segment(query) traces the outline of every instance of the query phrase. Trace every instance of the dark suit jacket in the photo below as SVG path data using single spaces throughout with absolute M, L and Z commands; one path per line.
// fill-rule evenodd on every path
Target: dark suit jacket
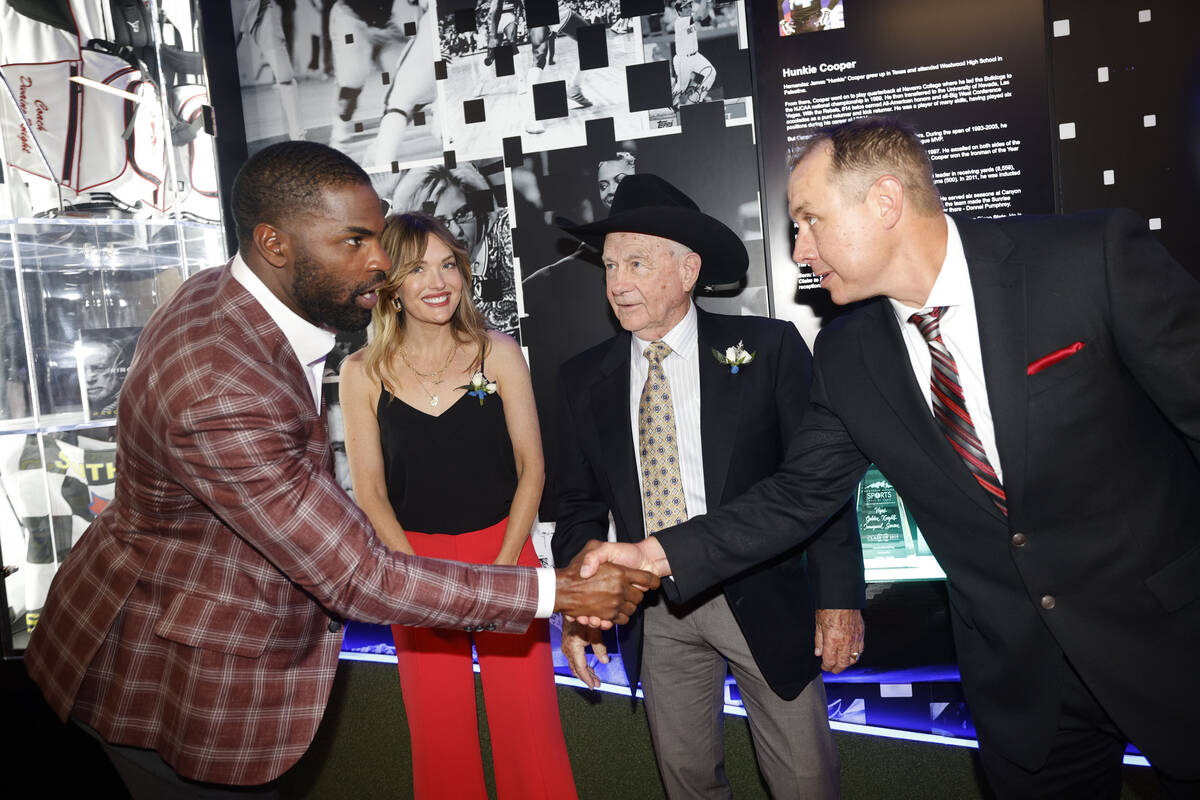
M 952 618 L 963 683 L 982 743 L 1029 769 L 1045 762 L 1058 711 L 1057 675 L 1064 653 L 1120 728 L 1159 767 L 1180 777 L 1200 777 L 1193 713 L 1200 708 L 1200 684 L 1194 676 L 1200 645 L 1200 285 L 1166 254 L 1140 219 L 1127 212 L 1093 212 L 1076 216 L 959 223 L 975 297 L 984 369 L 1009 507 L 1007 519 L 996 510 L 943 438 L 919 392 L 893 313 L 884 300 L 874 301 L 825 330 L 818 339 L 812 404 L 779 472 L 744 495 L 741 502 L 660 534 L 683 598 L 789 547 L 840 502 L 870 460 L 874 461 L 904 497 L 948 577 Z M 1029 375 L 1028 364 L 1080 342 L 1077 353 Z
M 706 503 L 711 510 L 736 497 L 780 465 L 786 443 L 804 415 L 811 373 L 811 355 L 793 324 L 763 318 L 713 315 L 697 309 L 701 423 Z M 556 563 L 566 564 L 589 540 L 606 538 L 610 509 L 620 541 L 635 542 L 645 538 L 630 416 L 630 333 L 622 333 L 565 363 L 560 374 L 563 403 L 557 439 L 560 453 L 555 481 L 558 517 L 552 544 Z M 864 592 L 860 542 L 855 518 L 848 508 L 807 545 L 808 562 L 806 570 L 805 531 L 793 528 L 794 545 L 764 564 L 750 565 L 722 585 L 731 609 L 767 682 L 782 698 L 793 699 L 819 671 L 820 659 L 813 656 L 814 608 L 860 608 Z M 633 689 L 640 674 L 642 618 L 640 613 L 618 631 L 623 663 Z M 757 356 L 735 374 L 711 355 L 741 341 Z M 851 491 L 848 487 L 841 500 L 844 504 Z
M 525 630 L 537 603 L 536 578 L 532 570 L 482 568 L 391 554 L 373 534 L 365 516 L 335 482 L 324 416 L 316 411 L 304 372 L 283 332 L 226 268 L 205 271 L 185 282 L 144 328 L 120 398 L 116 496 L 73 548 L 55 578 L 25 657 L 27 668 L 58 714 L 88 723 L 111 743 L 154 749 L 185 778 L 230 784 L 256 784 L 276 778 L 304 753 L 322 716 L 336 667 L 344 617 L 380 623 Z

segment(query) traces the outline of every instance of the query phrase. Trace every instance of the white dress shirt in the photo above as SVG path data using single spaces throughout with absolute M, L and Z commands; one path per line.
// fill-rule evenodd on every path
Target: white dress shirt
M 946 215 L 947 243 L 945 259 L 924 307 L 916 309 L 889 298 L 903 337 L 915 376 L 932 415 L 931 382 L 931 357 L 928 344 L 916 326 L 907 320 L 918 311 L 927 312 L 937 307 L 946 307 L 938 323 L 942 339 L 955 361 L 964 395 L 965 405 L 990 464 L 1002 483 L 1003 478 L 985 382 L 974 297 L 962 243 L 954 221 Z
M 321 389 L 325 360 L 335 343 L 335 332 L 314 325 L 301 317 L 285 305 L 246 264 L 237 253 L 232 260 L 231 274 L 259 303 L 284 334 L 304 369 L 314 400 L 317 413 L 321 411 Z
M 282 331 L 303 367 L 312 393 L 317 413 L 321 411 L 321 389 L 325 360 L 335 343 L 335 333 L 308 322 L 286 306 L 245 263 L 238 254 L 234 256 L 231 266 L 231 274 L 259 303 Z M 556 596 L 556 575 L 553 569 L 537 568 L 538 602 L 535 618 L 548 618 L 553 613 Z
M 685 317 L 661 339 L 673 351 L 663 359 L 662 364 L 670 389 L 674 412 L 682 482 L 688 519 L 706 513 L 700 410 L 699 355 L 696 306 L 690 302 Z M 634 335 L 631 340 L 630 387 L 629 410 L 639 485 L 642 474 L 638 438 L 638 413 L 641 395 L 649 370 L 649 363 L 643 354 L 651 342 Z

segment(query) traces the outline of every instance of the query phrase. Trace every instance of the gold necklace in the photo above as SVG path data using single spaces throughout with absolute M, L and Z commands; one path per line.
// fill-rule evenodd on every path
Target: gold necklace
M 431 373 L 421 373 L 410 361 L 402 345 L 398 345 L 397 349 L 404 363 L 414 374 L 417 378 L 417 383 L 427 395 L 431 406 L 436 407 L 439 403 L 438 393 L 429 391 L 422 378 L 432 378 L 431 383 L 435 387 L 441 384 L 445 373 L 458 349 L 458 344 L 456 340 L 445 362 L 441 368 Z
M 439 403 L 439 398 L 437 394 L 431 392 L 419 377 L 415 380 L 429 399 L 430 406 L 436 407 Z

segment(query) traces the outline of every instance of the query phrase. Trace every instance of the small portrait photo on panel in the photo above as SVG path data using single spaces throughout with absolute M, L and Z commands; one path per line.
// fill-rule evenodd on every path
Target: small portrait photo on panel
M 779 36 L 786 36 L 845 28 L 844 5 L 842 0 L 779 0 Z
M 132 359 L 141 328 L 128 328 L 110 328 L 81 331 L 81 337 L 76 350 L 76 361 L 82 386 L 87 420 L 115 418 L 121 389 Z

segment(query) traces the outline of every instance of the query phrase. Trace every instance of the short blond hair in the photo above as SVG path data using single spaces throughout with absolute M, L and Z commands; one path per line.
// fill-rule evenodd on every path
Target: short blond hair
M 932 164 L 914 128 L 898 119 L 872 115 L 818 131 L 802 145 L 789 161 L 789 173 L 806 156 L 828 143 L 831 151 L 831 173 L 839 182 L 844 196 L 861 203 L 872 184 L 880 177 L 890 174 L 901 182 L 907 199 L 920 216 L 931 216 L 942 213 L 941 199 L 933 180 Z

